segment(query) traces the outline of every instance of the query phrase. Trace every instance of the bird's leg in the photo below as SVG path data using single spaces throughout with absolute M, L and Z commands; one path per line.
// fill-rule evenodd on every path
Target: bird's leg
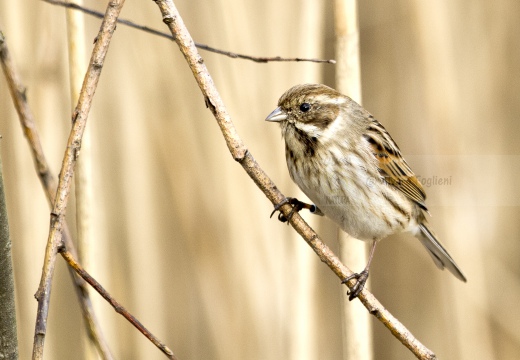
M 349 301 L 351 301 L 358 296 L 363 289 L 368 278 L 369 274 L 369 268 L 372 261 L 377 243 L 375 239 L 372 244 L 367 264 L 364 270 L 360 273 L 355 273 L 349 276 L 342 281 L 342 284 L 345 284 L 352 279 L 356 279 L 357 281 L 351 289 L 347 293 L 349 296 Z
M 302 202 L 295 198 L 288 197 L 274 207 L 274 209 L 270 216 L 271 218 L 275 212 L 280 210 L 283 205 L 288 204 L 292 205 L 292 209 L 287 218 L 280 212 L 278 216 L 279 221 L 283 222 L 287 222 L 291 219 L 295 212 L 298 212 L 303 209 L 308 209 L 312 213 L 318 215 L 323 216 L 323 214 L 319 208 L 315 205 Z

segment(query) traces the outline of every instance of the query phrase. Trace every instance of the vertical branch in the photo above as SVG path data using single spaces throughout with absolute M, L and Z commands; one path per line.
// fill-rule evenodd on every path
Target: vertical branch
M 3 176 L 2 163 L 0 158 L 0 315 L 0 359 L 18 359 L 18 346 L 14 288 L 14 281 L 10 239 L 4 188 L 3 183 Z M 2 35 L 0 31 L 0 42 Z
M 359 29 L 357 0 L 335 0 L 335 7 L 334 11 L 335 23 L 335 56 L 337 61 L 335 79 L 337 89 L 350 97 L 358 103 L 362 103 L 361 78 L 360 60 L 359 37 Z
M 91 149 L 90 128 L 86 128 L 83 137 L 81 149 L 81 158 L 79 158 L 76 165 L 75 186 L 77 242 L 78 254 L 78 258 L 85 268 L 92 272 L 91 260 L 93 259 L 91 254 L 92 238 L 91 208 L 92 200 Z M 66 11 L 69 64 L 69 73 L 71 104 L 71 113 L 79 100 L 79 96 L 84 75 L 86 71 L 86 53 L 84 37 L 84 15 L 67 7 Z M 85 346 L 86 358 L 94 358 L 95 354 L 93 350 L 94 340 L 91 336 L 84 340 Z M 74 0 L 78 5 L 82 5 L 83 0 Z M 85 287 L 84 291 L 88 292 L 89 288 Z
M 361 83 L 359 37 L 359 26 L 357 14 L 357 0 L 335 0 L 335 7 L 334 11 L 335 19 L 335 44 L 336 52 L 335 57 L 337 61 L 335 80 L 337 90 L 351 97 L 361 104 Z M 345 291 L 342 291 L 342 300 L 343 359 L 371 360 L 373 357 L 371 324 L 369 314 L 363 311 L 361 303 L 349 301 Z M 338 228 L 338 237 L 340 245 L 340 259 L 354 269 L 362 269 L 366 265 L 367 257 L 366 244 L 352 237 Z
M 84 267 L 89 270 L 89 265 L 91 258 L 89 255 L 89 244 L 92 237 L 91 232 L 92 226 L 90 222 L 91 216 L 92 191 L 91 170 L 91 148 L 90 131 L 87 127 L 83 136 L 81 147 L 81 157 L 77 161 L 75 175 L 76 220 L 78 237 L 78 258 Z M 78 102 L 81 86 L 86 69 L 85 58 L 86 60 L 86 52 L 84 38 L 84 19 L 81 13 L 70 9 L 66 9 L 69 62 L 69 69 L 71 104 L 72 111 Z M 75 0 L 78 4 L 82 4 L 82 0 Z
M 40 284 L 35 296 L 38 302 L 38 306 L 33 349 L 33 359 L 41 359 L 43 355 L 44 342 L 46 333 L 48 313 L 52 281 L 58 248 L 62 246 L 62 230 L 75 166 L 81 146 L 82 138 L 93 98 L 112 36 L 115 29 L 117 19 L 125 0 L 114 0 L 109 2 L 105 16 L 99 32 L 82 88 L 77 106 L 72 117 L 72 126 L 63 161 L 53 208 L 51 215 L 50 228 Z

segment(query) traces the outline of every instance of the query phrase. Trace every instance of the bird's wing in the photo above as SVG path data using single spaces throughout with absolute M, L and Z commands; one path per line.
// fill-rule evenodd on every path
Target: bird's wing
M 395 187 L 416 203 L 422 208 L 427 211 L 425 204 L 426 195 L 421 184 L 402 156 L 398 147 L 384 127 L 370 115 L 371 121 L 364 136 L 365 140 L 369 143 L 373 153 L 377 160 L 379 171 L 387 183 Z

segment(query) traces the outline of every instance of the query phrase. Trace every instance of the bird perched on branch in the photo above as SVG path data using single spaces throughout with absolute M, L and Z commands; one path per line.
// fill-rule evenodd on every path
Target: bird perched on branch
M 425 247 L 435 263 L 441 269 L 447 268 L 455 277 L 466 282 L 465 276 L 429 226 L 424 215 L 427 210 L 425 203 L 426 195 L 422 186 L 402 156 L 398 147 L 387 131 L 368 111 L 348 97 L 327 86 L 318 84 L 305 84 L 292 87 L 282 95 L 275 110 L 265 120 L 279 123 L 285 143 L 286 162 L 292 179 L 315 205 L 307 204 L 291 197 L 275 207 L 275 213 L 286 202 L 293 206 L 289 219 L 295 211 L 306 208 L 314 213 L 327 216 L 353 237 L 373 243 L 365 269 L 344 279 L 343 283 L 356 278 L 356 284 L 351 288 L 349 299 L 354 299 L 362 290 L 368 277 L 370 264 L 378 241 L 392 234 L 407 231 L 415 235 Z M 288 221 L 281 213 L 278 219 Z

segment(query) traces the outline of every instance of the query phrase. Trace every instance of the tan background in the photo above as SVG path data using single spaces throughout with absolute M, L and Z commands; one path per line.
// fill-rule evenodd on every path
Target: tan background
M 93 141 L 95 265 L 91 273 L 182 359 L 341 359 L 340 296 L 345 288 L 290 228 L 268 218 L 272 206 L 228 153 L 220 132 L 176 46 L 172 42 L 119 25 L 111 45 L 89 120 Z M 420 245 L 409 235 L 395 236 L 379 244 L 371 274 L 371 290 L 393 314 L 442 359 L 516 359 L 520 357 L 520 241 L 520 198 L 517 183 L 520 167 L 520 46 L 520 2 L 514 0 L 484 1 L 361 1 L 360 10 L 363 104 L 388 128 L 416 173 L 426 180 L 450 178 L 449 184 L 426 187 L 433 226 L 469 279 L 465 285 L 446 272 L 438 271 Z M 191 1 L 176 3 L 195 40 L 223 49 L 263 56 L 333 57 L 332 10 L 330 1 Z M 15 61 L 28 88 L 28 100 L 35 114 L 46 154 L 56 173 L 60 169 L 70 118 L 64 9 L 41 2 L 1 1 L 0 21 Z M 302 196 L 288 178 L 278 126 L 263 121 L 283 91 L 299 82 L 322 82 L 333 86 L 334 66 L 303 63 L 259 64 L 201 52 L 239 132 L 255 158 L 285 194 Z M 38 287 L 50 214 L 4 80 L 0 75 L 0 121 L 1 147 L 14 256 L 21 359 L 30 358 L 36 307 L 33 295 Z M 48 359 L 82 359 L 82 320 L 65 265 L 60 258 L 54 282 L 45 354 Z M 162 355 L 100 299 L 96 307 L 113 352 L 118 359 L 163 359 Z M 414 358 L 380 323 L 373 319 L 375 359 L 409 359 Z M 151 1 L 127 1 L 122 16 L 165 31 L 157 6 Z M 333 249 L 337 249 L 333 224 L 304 214 Z M 99 20 L 87 17 L 88 50 L 99 27 Z M 104 11 L 105 3 L 88 1 L 87 6 Z M 74 224 L 73 201 L 67 213 Z

